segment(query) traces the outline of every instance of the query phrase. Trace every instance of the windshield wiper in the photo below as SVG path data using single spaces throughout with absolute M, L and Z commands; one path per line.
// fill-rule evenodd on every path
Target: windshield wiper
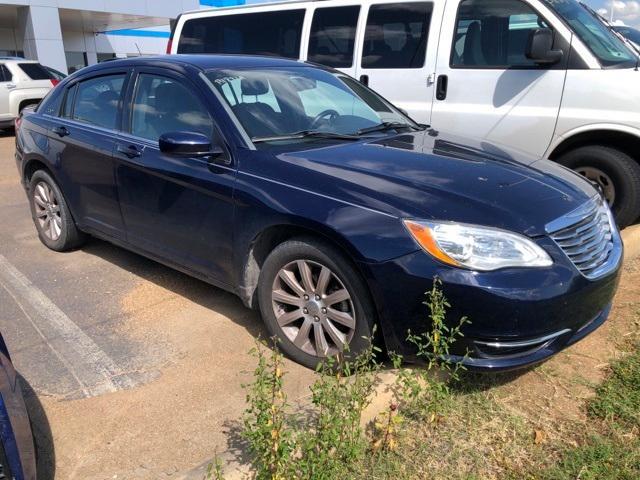
M 280 141 L 292 140 L 308 138 L 332 139 L 345 140 L 360 140 L 359 136 L 347 134 L 343 134 L 325 131 L 307 130 L 296 132 L 290 134 L 259 137 L 253 137 L 252 139 L 253 143 L 262 143 Z
M 379 132 L 395 129 L 408 128 L 414 130 L 421 130 L 421 128 L 417 126 L 408 123 L 396 122 L 384 122 L 375 126 L 359 129 L 356 134 L 360 136 L 370 133 Z

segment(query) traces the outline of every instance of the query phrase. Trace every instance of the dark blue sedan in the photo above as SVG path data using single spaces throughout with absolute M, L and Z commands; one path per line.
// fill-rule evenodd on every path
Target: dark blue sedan
M 349 346 L 352 354 L 363 350 L 375 324 L 379 325 L 386 347 L 410 359 L 414 353 L 406 342 L 407 332 L 425 328 L 424 293 L 438 276 L 452 305 L 451 322 L 467 314 L 471 319 L 452 355 L 479 369 L 508 369 L 539 362 L 593 331 L 606 320 L 616 288 L 622 259 L 621 238 L 606 204 L 588 181 L 551 162 L 526 157 L 489 144 L 471 144 L 417 124 L 371 90 L 339 72 L 283 59 L 233 56 L 174 56 L 123 60 L 90 67 L 66 79 L 32 112 L 22 116 L 17 131 L 17 164 L 30 200 L 33 219 L 43 244 L 60 252 L 80 246 L 88 234 L 103 238 L 237 294 L 248 306 L 259 309 L 270 333 L 280 338 L 282 351 L 309 368 Z
M 35 448 L 28 413 L 26 408 L 20 383 L 16 372 L 12 364 L 7 348 L 1 334 L 0 337 L 0 392 L 0 479 L 19 480 L 36 480 Z

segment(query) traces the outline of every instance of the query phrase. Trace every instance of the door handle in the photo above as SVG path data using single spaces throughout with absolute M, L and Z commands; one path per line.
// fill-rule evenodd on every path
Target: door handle
M 7 89 L 10 90 L 17 88 L 17 85 L 12 83 L 7 83 L 6 86 Z
M 359 80 L 363 85 L 368 86 L 369 84 L 369 76 L 367 75 L 361 75 Z
M 436 93 L 436 98 L 441 101 L 445 100 L 447 96 L 448 86 L 448 75 L 440 75 L 437 80 Z
M 130 145 L 126 146 L 122 145 L 117 145 L 116 149 L 118 153 L 122 154 L 131 159 L 133 158 L 137 158 L 142 156 L 142 152 L 139 148 L 134 145 Z
M 56 134 L 61 138 L 70 135 L 70 134 L 69 130 L 65 127 L 64 126 L 60 126 L 52 129 L 52 132 Z

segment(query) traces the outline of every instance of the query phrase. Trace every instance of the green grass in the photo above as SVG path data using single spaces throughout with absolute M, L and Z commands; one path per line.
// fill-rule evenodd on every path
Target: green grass
M 626 357 L 612 365 L 610 377 L 597 389 L 597 397 L 589 404 L 589 413 L 593 416 L 624 427 L 640 427 L 640 345 L 636 344 L 633 349 L 634 351 Z
M 637 480 L 640 476 L 640 443 L 637 439 L 630 441 L 609 436 L 593 435 L 588 438 L 584 445 L 566 451 L 561 461 L 557 464 L 543 471 L 541 475 L 533 477 L 542 480 L 574 480 L 578 478 L 582 480 Z
M 563 450 L 560 461 L 533 477 L 548 480 L 578 479 L 583 480 L 636 480 L 640 478 L 640 344 L 634 344 L 629 354 L 624 358 L 612 364 L 610 374 L 603 384 L 597 388 L 595 398 L 589 402 L 588 409 L 591 430 L 579 446 Z

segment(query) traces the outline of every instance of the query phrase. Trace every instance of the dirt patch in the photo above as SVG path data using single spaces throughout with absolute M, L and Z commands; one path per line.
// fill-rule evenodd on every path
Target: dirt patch
M 258 316 L 245 308 L 235 296 L 177 274 L 171 274 L 169 278 L 146 279 L 134 287 L 121 301 L 124 318 L 120 331 L 142 345 L 165 344 L 167 351 L 159 379 L 134 389 L 94 398 L 70 401 L 45 398 L 43 403 L 51 424 L 57 459 L 57 478 L 72 479 L 148 479 L 163 478 L 188 469 L 212 457 L 216 453 L 235 447 L 237 423 L 244 408 L 244 392 L 240 386 L 249 380 L 254 361 L 247 354 L 261 328 Z M 309 371 L 290 364 L 291 392 L 292 398 L 306 394 Z M 177 293 L 188 287 L 189 297 Z

